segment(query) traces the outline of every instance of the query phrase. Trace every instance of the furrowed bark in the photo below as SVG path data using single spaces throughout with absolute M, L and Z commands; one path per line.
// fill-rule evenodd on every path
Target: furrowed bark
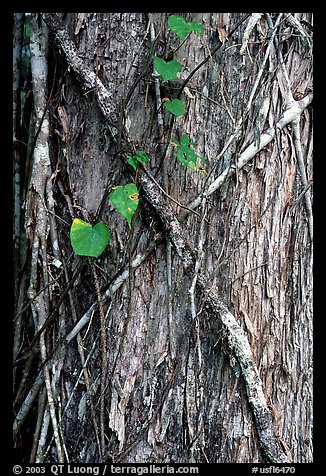
M 234 316 L 220 298 L 216 291 L 212 290 L 210 283 L 203 273 L 198 273 L 197 284 L 199 291 L 203 293 L 212 315 L 221 321 L 224 327 L 229 346 L 240 365 L 247 392 L 248 400 L 255 417 L 260 442 L 265 453 L 271 462 L 283 463 L 288 460 L 281 449 L 274 433 L 271 414 L 268 408 L 262 385 L 247 337 Z M 141 170 L 138 177 L 144 196 L 158 216 L 169 239 L 172 243 L 179 257 L 186 272 L 191 276 L 194 274 L 196 257 L 187 240 L 178 220 L 163 198 L 160 190 L 145 172 Z M 72 41 L 67 36 L 63 29 L 56 24 L 51 14 L 44 14 L 43 17 L 61 48 L 67 61 L 79 78 L 87 81 L 87 87 L 94 87 L 98 84 L 94 74 L 89 68 L 82 65 Z M 113 109 L 110 98 L 104 86 L 100 84 L 100 94 L 96 94 L 100 109 L 108 120 L 112 121 L 111 113 Z M 275 131 L 273 128 L 273 136 L 271 131 L 266 132 L 267 144 L 274 137 Z M 294 119 L 287 118 L 284 114 L 284 125 Z M 252 157 L 250 149 L 245 158 Z M 253 156 L 258 150 L 253 151 Z

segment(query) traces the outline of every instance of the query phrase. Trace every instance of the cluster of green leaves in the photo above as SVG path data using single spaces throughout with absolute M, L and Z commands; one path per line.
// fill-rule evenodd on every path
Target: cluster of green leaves
M 182 40 L 186 38 L 189 33 L 194 32 L 200 35 L 202 34 L 204 30 L 203 26 L 195 22 L 186 22 L 186 20 L 182 17 L 173 15 L 169 17 L 168 21 L 168 25 L 173 32 Z
M 194 32 L 200 35 L 202 34 L 204 30 L 203 26 L 195 22 L 187 22 L 182 16 L 171 15 L 168 20 L 168 26 L 181 40 L 185 39 L 189 33 Z M 171 61 L 167 61 L 155 55 L 153 58 L 153 62 L 156 73 L 163 77 L 163 81 L 176 80 L 178 74 L 182 69 L 182 65 L 177 61 L 173 59 Z M 181 116 L 185 114 L 184 104 L 180 100 L 176 99 L 172 101 L 168 100 L 164 104 L 168 111 L 177 116 Z
M 109 243 L 111 234 L 106 224 L 101 221 L 94 225 L 75 217 L 70 229 L 70 239 L 74 252 L 78 255 L 84 256 L 99 257 Z M 139 193 L 137 187 L 134 183 L 130 183 L 123 186 L 118 186 L 109 194 L 108 198 L 116 209 L 127 221 L 130 229 L 132 225 L 132 219 L 137 209 L 139 202 Z M 205 157 L 198 157 L 192 146 L 196 146 L 195 142 L 191 142 L 186 134 L 182 134 L 180 143 L 176 140 L 170 143 L 179 149 L 175 154 L 179 160 L 189 168 L 197 168 L 205 173 L 207 173 L 203 168 L 205 161 Z M 183 17 L 173 15 L 168 18 L 168 26 L 181 40 L 185 39 L 189 33 L 194 32 L 200 35 L 204 32 L 203 26 L 195 22 L 186 22 Z M 182 65 L 176 60 L 167 61 L 154 55 L 153 59 L 155 71 L 163 78 L 163 81 L 175 80 L 178 74 L 182 69 Z M 167 99 L 164 103 L 167 110 L 177 116 L 181 116 L 185 114 L 185 108 L 183 102 L 178 99 L 170 100 Z M 127 163 L 136 171 L 139 164 L 144 165 L 148 162 L 148 157 L 144 151 L 140 151 L 135 156 L 127 155 Z
M 204 156 L 198 156 L 196 152 L 192 147 L 196 147 L 198 145 L 194 142 L 189 140 L 188 134 L 182 134 L 180 142 L 174 140 L 170 143 L 179 150 L 174 153 L 178 159 L 182 163 L 188 167 L 193 169 L 196 168 L 207 175 L 207 173 L 204 167 L 206 160 Z

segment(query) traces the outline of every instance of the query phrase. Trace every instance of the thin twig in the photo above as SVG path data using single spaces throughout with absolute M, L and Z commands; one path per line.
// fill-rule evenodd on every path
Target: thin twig
M 72 287 L 73 287 L 75 281 L 79 276 L 82 269 L 85 264 L 84 260 L 80 260 L 78 264 L 77 268 L 73 276 L 60 296 L 52 312 L 46 318 L 41 328 L 37 331 L 32 340 L 27 350 L 23 356 L 16 360 L 14 367 L 15 367 L 22 361 L 28 358 L 30 354 L 38 340 L 41 333 L 45 331 L 45 330 L 54 320 L 59 312 L 62 303 Z M 35 296 L 31 293 L 31 299 L 34 303 Z M 48 286 L 44 286 L 43 291 L 48 288 Z M 38 246 L 36 249 L 38 250 Z
M 34 463 L 36 458 L 37 452 L 39 445 L 39 439 L 41 430 L 43 426 L 44 416 L 44 415 L 46 411 L 46 392 L 45 388 L 43 388 L 40 395 L 38 402 L 38 404 L 37 419 L 35 429 L 33 436 L 33 441 L 31 453 L 30 458 L 30 463 Z
M 28 308 L 37 297 L 41 294 L 48 288 L 58 282 L 60 278 L 62 275 L 64 269 L 66 268 L 74 253 L 71 253 L 66 263 L 65 262 L 62 266 L 63 269 L 58 273 L 57 277 L 50 281 L 34 295 L 32 299 L 16 314 L 14 320 L 18 319 Z
M 102 461 L 105 454 L 105 427 L 104 423 L 105 413 L 105 397 L 106 379 L 108 363 L 107 362 L 107 346 L 106 323 L 105 316 L 103 306 L 103 302 L 101 297 L 100 288 L 98 277 L 94 264 L 91 260 L 89 257 L 89 262 L 91 267 L 97 296 L 100 319 L 101 350 L 101 360 L 100 391 L 100 430 L 101 452 Z
M 282 14 L 280 14 L 277 19 L 262 62 L 260 66 L 245 109 L 245 115 L 249 112 L 252 105 L 252 102 L 260 82 L 261 77 L 265 68 L 267 61 L 272 50 L 273 43 Z M 208 190 L 204 191 L 194 200 L 187 205 L 185 209 L 193 209 L 199 206 L 204 195 L 208 196 L 210 195 L 209 190 L 214 187 L 218 180 L 221 180 L 221 186 L 225 179 L 240 169 L 239 164 L 239 158 L 236 166 L 230 164 L 222 173 L 222 174 L 209 185 Z M 214 164 L 209 173 L 204 184 L 204 190 L 206 187 L 219 164 L 219 160 L 224 154 L 238 135 L 243 123 L 243 117 L 241 116 L 234 128 L 234 131 L 231 135 L 222 149 L 216 157 L 214 161 Z M 180 213 L 180 220 L 184 221 L 188 213 L 185 210 Z M 261 143 L 258 140 L 258 145 Z
M 181 208 L 186 210 L 191 213 L 195 214 L 196 216 L 200 217 L 200 214 L 187 206 L 184 205 L 179 202 L 167 193 L 160 185 L 156 180 L 145 167 L 141 167 L 144 171 L 149 177 L 157 186 L 160 190 L 167 198 L 175 203 Z
M 176 348 L 173 316 L 172 297 L 172 251 L 171 242 L 167 239 L 166 246 L 166 257 L 167 279 L 167 304 L 168 310 L 167 314 L 169 334 L 169 348 L 172 359 L 174 359 L 176 354 Z M 160 155 L 163 156 L 163 148 L 160 141 L 163 139 L 164 133 L 164 126 L 162 112 L 162 104 L 159 78 L 154 75 L 154 81 L 157 115 L 159 135 L 159 147 Z M 164 160 L 162 166 L 163 182 L 163 186 L 166 191 L 168 188 L 168 181 L 167 164 Z M 152 43 L 155 38 L 155 28 L 152 17 L 151 20 L 150 31 Z M 165 191 L 163 193 L 171 199 Z M 162 191 L 164 190 L 157 184 Z
M 64 463 L 64 457 L 59 433 L 58 422 L 56 415 L 55 408 L 55 404 L 50 379 L 50 375 L 49 370 L 47 365 L 45 365 L 44 370 L 44 378 L 47 392 L 47 396 L 52 425 L 53 427 L 53 433 L 57 451 L 58 459 L 58 463 Z M 40 337 L 40 348 L 42 360 L 44 361 L 47 359 L 45 343 L 44 332 Z
M 192 445 L 199 440 L 200 449 L 202 446 L 203 416 L 204 388 L 202 377 L 202 355 L 200 333 L 200 327 L 199 314 L 197 311 L 195 300 L 195 293 L 199 271 L 202 265 L 204 254 L 205 231 L 204 228 L 206 212 L 206 199 L 204 199 L 201 207 L 202 209 L 202 214 L 196 249 L 197 255 L 191 286 L 188 292 L 190 300 L 191 315 L 195 326 L 196 336 L 196 348 L 198 359 L 198 365 L 197 369 L 198 373 L 198 384 L 199 396 L 198 413 L 196 435 L 194 438 Z
M 310 196 L 308 189 L 308 181 L 305 168 L 301 143 L 300 120 L 300 115 L 296 119 L 291 122 L 292 129 L 294 134 L 294 143 L 301 179 L 303 186 L 306 190 L 305 195 L 304 193 L 310 240 L 313 241 L 313 219 L 312 206 Z M 278 53 L 278 60 L 285 84 L 281 90 L 283 97 L 285 108 L 289 108 L 296 103 L 293 96 L 289 77 L 279 45 L 278 39 L 275 36 L 275 43 Z M 272 25 L 272 20 L 269 14 L 265 14 L 270 25 Z
M 45 454 L 45 448 L 50 420 L 50 414 L 48 408 L 45 408 L 45 411 L 43 415 L 42 426 L 40 433 L 40 436 L 38 441 L 38 445 L 36 457 L 34 462 L 37 463 L 42 463 L 44 462 Z
M 90 320 L 94 312 L 98 305 L 98 301 L 95 301 L 83 315 L 73 328 L 68 334 L 65 339 L 67 343 L 71 342 L 81 330 Z M 129 274 L 129 266 L 127 265 L 123 270 L 114 280 L 109 287 L 101 297 L 103 304 L 109 300 L 128 278 Z M 139 253 L 132 261 L 131 265 L 133 269 L 134 269 L 141 265 L 148 256 L 155 250 L 157 246 L 164 238 L 164 234 L 157 234 L 154 240 L 151 242 L 143 253 Z
M 66 412 L 73 397 L 75 391 L 79 383 L 81 377 L 84 375 L 87 393 L 89 397 L 91 413 L 92 421 L 93 423 L 96 441 L 98 446 L 99 454 L 101 454 L 101 446 L 96 419 L 96 415 L 94 405 L 94 400 L 93 395 L 91 390 L 91 386 L 89 376 L 87 370 L 87 364 L 89 360 L 92 355 L 98 341 L 98 337 L 95 338 L 91 349 L 86 360 L 85 357 L 84 348 L 83 348 L 81 335 L 78 332 L 77 337 L 77 345 L 82 365 L 82 369 L 63 411 L 60 417 L 60 422 L 62 421 L 63 417 Z M 74 297 L 72 291 L 68 291 L 69 298 L 72 318 L 74 323 L 78 322 L 77 321 L 77 316 L 75 306 Z M 69 278 L 68 273 L 65 267 L 65 274 L 66 286 L 69 282 Z M 67 201 L 69 207 L 69 198 L 67 195 Z
M 201 266 L 203 257 L 203 247 L 205 239 L 204 230 L 204 225 L 206 213 L 206 199 L 204 198 L 202 205 L 202 211 L 203 209 L 200 225 L 199 235 L 197 244 L 196 248 L 197 252 L 197 257 L 191 285 L 188 292 L 190 299 L 191 309 L 191 313 L 193 321 L 195 321 L 197 315 L 195 303 L 195 291 L 198 275 L 199 270 Z
M 180 97 L 184 88 L 196 72 L 213 57 L 222 46 L 222 42 L 220 40 L 219 43 L 214 49 L 200 64 L 195 67 L 184 81 L 181 86 L 180 90 L 178 94 L 178 98 Z M 226 40 L 230 39 L 235 32 L 241 25 L 250 15 L 250 13 L 248 13 L 236 24 L 234 28 L 230 31 L 225 40 Z

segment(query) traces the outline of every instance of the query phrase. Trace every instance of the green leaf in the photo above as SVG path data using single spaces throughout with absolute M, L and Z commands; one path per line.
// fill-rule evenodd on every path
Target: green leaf
M 110 240 L 110 232 L 104 222 L 99 222 L 93 226 L 90 224 L 80 219 L 75 218 L 71 226 L 70 233 L 70 240 L 74 251 L 77 255 L 97 257 L 103 252 Z
M 182 17 L 173 15 L 169 17 L 168 21 L 168 25 L 173 32 L 182 40 L 184 40 L 188 34 L 189 33 L 193 31 L 201 35 L 204 31 L 204 27 L 201 25 L 195 22 L 186 22 L 186 20 Z
M 182 40 L 185 39 L 189 32 L 189 30 L 187 26 L 187 24 L 183 17 L 173 15 L 168 18 L 168 25 L 171 30 Z
M 144 151 L 140 151 L 137 155 L 133 156 L 127 155 L 127 162 L 134 168 L 135 172 L 139 163 L 144 164 L 145 164 L 148 162 L 148 158 L 146 153 Z
M 164 81 L 173 80 L 177 78 L 177 73 L 181 71 L 182 67 L 182 66 L 178 61 L 174 60 L 167 62 L 161 58 L 157 57 L 159 56 L 155 56 L 153 57 L 154 63 L 154 68 L 157 73 L 162 76 Z
M 188 24 L 188 28 L 192 31 L 200 35 L 202 35 L 204 31 L 204 29 L 203 25 L 200 24 L 195 22 L 189 22 Z
M 203 166 L 205 163 L 205 157 L 201 156 L 202 157 L 198 157 L 194 149 L 191 148 L 198 145 L 194 142 L 190 141 L 187 134 L 182 134 L 180 142 L 175 140 L 171 142 L 172 145 L 178 148 L 177 152 L 175 154 L 179 161 L 189 168 L 196 168 L 207 175 L 207 173 Z
M 180 143 L 176 140 L 172 141 L 171 144 L 177 147 L 185 147 L 191 145 L 197 146 L 196 145 L 196 143 L 189 140 L 189 138 L 187 134 L 182 134 L 181 138 L 181 142 Z
M 182 101 L 177 99 L 171 100 L 173 101 L 168 100 L 165 102 L 165 106 L 168 111 L 177 116 L 183 116 L 185 113 L 185 109 L 184 105 Z
M 127 163 L 133 167 L 136 172 L 137 166 L 137 162 L 134 158 L 134 157 L 127 155 Z
M 134 214 L 138 206 L 139 200 L 138 198 L 139 194 L 138 190 L 135 184 L 131 183 L 124 186 L 117 186 L 108 198 L 112 203 L 116 209 L 128 222 L 130 229 L 131 227 L 131 221 Z

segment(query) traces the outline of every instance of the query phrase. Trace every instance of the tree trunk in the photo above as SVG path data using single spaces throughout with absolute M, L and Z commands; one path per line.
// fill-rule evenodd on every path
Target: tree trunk
M 184 18 L 204 26 L 204 34 L 190 33 L 183 43 L 168 27 L 169 14 L 119 13 L 32 14 L 30 44 L 33 103 L 29 141 L 32 147 L 29 181 L 20 199 L 24 201 L 25 263 L 21 268 L 15 325 L 15 444 L 18 460 L 28 462 L 114 462 L 133 463 L 312 462 L 312 110 L 312 14 L 188 13 Z M 91 222 L 102 219 L 111 231 L 110 244 L 98 259 L 74 255 L 69 238 L 70 225 L 75 217 Z M 139 206 L 131 227 L 106 198 L 114 187 L 135 181 L 140 191 Z M 206 157 L 205 172 L 180 163 L 170 142 L 180 141 L 182 133 L 188 135 L 198 155 Z M 165 81 L 153 71 L 153 55 L 172 60 L 172 55 L 183 67 L 176 81 Z M 150 161 L 134 174 L 125 157 L 141 151 L 145 151 Z M 165 108 L 166 100 L 181 99 L 187 108 L 185 114 L 176 118 Z

